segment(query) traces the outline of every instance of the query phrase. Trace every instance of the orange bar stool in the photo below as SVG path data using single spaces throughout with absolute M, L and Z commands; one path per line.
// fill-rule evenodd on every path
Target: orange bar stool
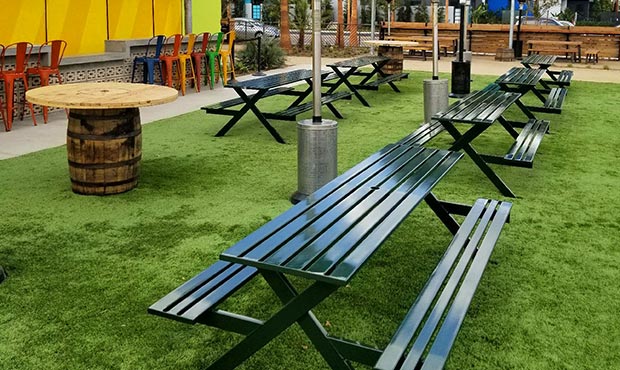
M 3 100 L 1 94 L 0 96 L 0 115 L 3 121 L 3 123 L 6 127 L 6 117 L 4 107 L 2 102 Z M 0 55 L 4 54 L 4 45 L 0 44 Z M 4 64 L 2 62 L 0 65 L 0 80 L 1 78 L 2 72 Z
M 193 62 L 196 85 L 200 85 L 201 83 L 202 71 L 205 70 L 205 85 L 207 85 L 209 81 L 208 69 L 206 65 L 206 55 L 207 47 L 209 42 L 210 34 L 209 32 L 204 32 L 197 35 L 196 40 L 201 40 L 201 46 L 200 51 L 193 51 L 191 54 Z M 204 69 L 202 68 L 204 63 Z
M 183 37 L 181 34 L 175 34 L 168 37 L 164 45 L 164 50 L 163 55 L 160 56 L 160 59 L 163 64 L 163 68 L 162 70 L 164 83 L 166 86 L 173 87 L 173 67 L 176 61 L 177 70 L 180 70 L 179 65 L 179 56 L 180 48 Z M 170 43 L 172 43 L 172 50 L 168 51 Z
M 220 48 L 220 51 L 219 51 L 221 59 L 223 82 L 224 87 L 226 85 L 229 73 L 231 77 L 230 80 L 235 80 L 234 58 L 233 54 L 234 50 L 234 45 L 236 34 L 234 30 L 227 33 L 224 38 L 228 40 L 227 48 Z
M 15 49 L 15 67 L 11 70 L 2 70 L 0 73 L 0 80 L 4 80 L 4 89 L 6 97 L 6 113 L 5 127 L 6 131 L 10 131 L 12 127 L 14 104 L 14 89 L 16 81 L 21 80 L 23 85 L 24 95 L 23 104 L 28 104 L 34 125 L 37 126 L 32 103 L 26 102 L 25 97 L 25 93 L 28 89 L 26 70 L 27 65 L 33 46 L 30 42 L 18 42 L 6 46 L 0 55 L 0 65 L 5 66 L 5 57 L 7 50 Z
M 191 33 L 187 35 L 188 39 L 187 47 L 185 52 L 179 54 L 179 78 L 181 90 L 182 95 L 185 95 L 187 83 L 190 79 L 197 92 L 200 92 L 200 85 L 196 83 L 196 75 L 194 69 L 192 58 L 192 54 L 196 38 L 196 34 Z M 186 67 L 189 62 L 189 69 Z
M 35 67 L 27 68 L 26 73 L 28 78 L 38 76 L 40 79 L 40 85 L 45 86 L 49 85 L 50 77 L 54 76 L 59 84 L 62 84 L 62 78 L 60 73 L 59 66 L 67 46 L 67 42 L 63 40 L 50 40 L 40 46 L 38 56 L 37 64 Z M 50 47 L 49 65 L 43 65 L 42 61 L 43 51 L 46 47 Z M 48 123 L 48 107 L 43 105 L 43 111 L 44 123 Z M 23 114 L 23 105 L 22 107 L 22 116 Z

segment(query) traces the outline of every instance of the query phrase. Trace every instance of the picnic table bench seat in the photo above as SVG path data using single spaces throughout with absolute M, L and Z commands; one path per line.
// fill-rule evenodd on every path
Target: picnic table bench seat
M 469 213 L 424 287 L 407 313 L 374 368 L 376 370 L 442 370 L 451 348 L 460 329 L 469 306 L 504 224 L 508 221 L 511 204 L 494 200 L 478 199 Z M 410 351 L 405 354 L 407 347 Z
M 520 167 L 532 168 L 534 158 L 543 137 L 549 130 L 549 121 L 545 120 L 530 119 L 521 131 L 507 152 L 503 157 L 481 154 L 481 157 L 488 163 L 502 164 Z
M 242 349 L 245 342 L 257 350 L 250 342 L 263 335 L 261 330 L 284 330 L 277 315 L 266 321 L 218 309 L 219 304 L 246 284 L 260 272 L 285 305 L 282 309 L 282 314 L 295 306 L 294 301 L 313 290 L 326 289 L 329 296 L 337 287 L 346 286 L 367 261 L 397 227 L 424 200 L 454 236 L 446 251 L 385 350 L 378 349 L 313 331 L 312 323 L 320 324 L 311 313 L 296 320 L 313 342 L 319 337 L 346 359 L 379 369 L 413 369 L 423 362 L 423 369 L 441 369 L 449 354 L 483 272 L 504 225 L 509 219 L 511 203 L 480 198 L 471 206 L 437 200 L 431 191 L 463 155 L 458 153 L 416 146 L 395 144 L 386 146 L 255 231 L 221 254 L 220 260 L 149 307 L 148 313 L 192 324 L 201 323 L 248 336 L 237 345 Z M 315 280 L 314 284 L 298 295 L 292 295 L 291 287 L 284 286 L 284 291 L 275 290 L 284 282 L 277 277 L 276 272 Z M 209 366 L 209 370 L 231 369 L 242 362 L 233 349 Z M 453 218 L 454 214 L 466 216 L 461 225 Z M 414 345 L 408 355 L 404 354 L 410 341 Z M 313 297 L 317 304 L 326 297 Z M 428 355 L 419 349 L 429 347 Z
M 563 104 L 567 94 L 567 89 L 564 87 L 556 87 L 550 89 L 547 97 L 542 107 L 540 106 L 526 106 L 530 111 L 537 112 L 541 112 L 559 114 L 563 111 L 562 110 Z
M 244 104 L 244 100 L 239 97 L 219 102 L 206 106 L 202 107 L 201 109 L 206 111 L 206 113 L 210 113 L 221 114 L 222 110 L 228 108 L 243 104 Z M 275 88 L 266 92 L 263 97 L 267 97 L 275 95 L 282 94 L 292 91 L 295 88 L 291 87 L 278 87 L 280 88 Z
M 558 85 L 562 87 L 566 86 L 570 86 L 573 75 L 573 70 L 568 70 L 554 71 L 548 70 L 547 73 L 553 78 L 550 80 L 546 80 L 546 84 L 553 84 Z
M 297 115 L 313 109 L 313 101 L 309 101 L 286 109 L 275 113 L 269 113 L 265 112 L 264 115 L 266 118 L 270 118 L 288 121 L 295 121 Z M 321 98 L 321 105 L 326 105 L 336 117 L 342 119 L 343 117 L 338 110 L 333 109 L 332 102 L 342 99 L 350 99 L 353 93 L 349 91 L 339 91 L 331 94 L 324 94 Z
M 403 73 L 389 74 L 378 78 L 365 84 L 361 84 L 355 85 L 357 89 L 373 90 L 377 90 L 381 84 L 394 82 L 399 80 L 408 78 L 409 73 L 405 72 Z M 401 92 L 395 85 L 391 84 L 391 85 L 396 92 Z

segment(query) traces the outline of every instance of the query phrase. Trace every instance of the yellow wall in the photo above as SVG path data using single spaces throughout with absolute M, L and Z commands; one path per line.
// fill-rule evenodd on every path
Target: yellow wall
M 47 0 L 47 8 L 45 0 L 0 0 L 0 43 L 5 45 L 19 41 L 29 41 L 36 45 L 52 39 L 65 39 L 68 43 L 66 55 L 92 54 L 104 52 L 104 39 L 115 39 L 148 38 L 156 34 L 170 35 L 176 33 L 182 33 L 183 0 L 106 0 L 53 0 Z M 219 30 L 220 0 L 193 0 L 193 32 L 213 31 Z M 47 9 L 47 29 L 44 24 Z
M 85 54 L 99 53 L 104 51 L 104 41 L 107 37 L 106 14 L 106 5 L 105 1 L 99 0 L 47 0 L 48 12 L 48 39 L 63 39 L 67 41 L 67 46 L 66 55 Z
M 218 32 L 220 29 L 220 21 L 221 5 L 219 1 L 209 0 L 192 0 L 192 30 L 194 33 L 209 32 Z
M 131 1 L 121 0 L 108 0 L 109 39 L 151 38 L 153 35 L 152 0 L 135 0 Z
M 0 44 L 7 45 L 15 42 L 28 41 L 37 44 L 45 42 L 45 15 L 44 0 L 19 1 L 11 0 L 0 0 Z M 27 21 L 17 21 L 19 20 L 29 20 Z

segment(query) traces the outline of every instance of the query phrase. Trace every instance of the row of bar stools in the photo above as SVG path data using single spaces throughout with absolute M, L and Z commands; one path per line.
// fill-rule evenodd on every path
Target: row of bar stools
M 599 60 L 599 50 L 593 49 L 588 49 L 585 51 L 586 59 L 586 63 L 592 62 L 593 64 L 597 64 Z
M 28 104 L 34 125 L 36 126 L 36 119 L 34 113 L 33 105 L 25 100 L 25 93 L 28 89 L 28 80 L 26 70 L 28 62 L 33 46 L 31 42 L 18 42 L 6 46 L 2 46 L 0 52 L 0 78 L 3 82 L 6 104 L 6 109 L 3 109 L 2 117 L 4 121 L 5 130 L 9 132 L 12 128 L 15 102 L 14 98 L 15 90 L 15 82 L 21 80 L 23 87 L 23 98 L 22 103 L 21 118 L 23 118 L 23 104 Z M 5 59 L 7 50 L 15 50 L 15 66 L 11 69 L 5 69 Z
M 195 34 L 191 33 L 187 35 L 188 39 L 187 46 L 185 52 L 181 52 L 181 43 L 183 39 L 183 35 L 179 34 L 175 34 L 168 37 L 165 44 L 163 54 L 159 57 L 163 65 L 162 72 L 165 85 L 173 88 L 173 75 L 176 71 L 177 78 L 177 82 L 180 88 L 182 95 L 185 95 L 187 82 L 191 81 L 194 85 L 197 92 L 200 92 L 200 85 L 195 83 L 196 77 L 194 70 L 192 55 L 196 38 Z M 172 50 L 166 52 L 166 46 L 172 43 Z M 189 68 L 186 67 L 189 62 Z

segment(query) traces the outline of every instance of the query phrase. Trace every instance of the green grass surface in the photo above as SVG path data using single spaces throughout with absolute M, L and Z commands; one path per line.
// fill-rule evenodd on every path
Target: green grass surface
M 278 145 L 252 115 L 247 116 L 223 138 L 212 137 L 227 119 L 199 111 L 144 126 L 142 171 L 139 186 L 126 194 L 104 197 L 82 196 L 71 193 L 64 146 L 0 162 L 0 261 L 10 276 L 0 286 L 0 369 L 203 369 L 239 340 L 239 336 L 200 325 L 192 326 L 146 314 L 149 305 L 217 260 L 219 253 L 289 207 L 288 198 L 296 188 L 296 124 L 276 121 L 275 126 L 289 144 Z M 516 193 L 511 223 L 506 226 L 475 296 L 446 369 L 615 369 L 620 365 L 620 326 L 618 317 L 620 269 L 619 236 L 620 181 L 618 111 L 620 84 L 572 83 L 562 115 L 541 115 L 551 120 L 551 133 L 544 138 L 532 169 L 492 166 Z M 452 237 L 426 206 L 419 207 L 352 282 L 318 307 L 316 313 L 330 333 L 380 347 L 385 345 Z M 363 92 L 373 107 L 368 109 L 355 100 L 335 103 L 346 118 L 339 120 L 339 169 L 341 173 L 377 150 L 414 130 L 423 119 L 422 73 L 415 73 L 399 84 L 401 95 L 382 85 L 380 92 Z M 298 327 L 294 327 L 246 362 L 241 369 L 328 369 Z M 504 198 L 466 156 L 435 190 L 441 199 L 472 203 L 477 197 Z M 260 279 L 227 302 L 228 309 L 265 318 L 275 309 L 275 298 Z M 474 147 L 485 153 L 504 154 L 512 141 L 498 124 L 477 140 Z M 429 145 L 446 148 L 452 140 L 444 133 Z M 475 77 L 472 89 L 484 87 L 492 78 Z M 284 105 L 280 100 L 272 98 L 261 105 Z

